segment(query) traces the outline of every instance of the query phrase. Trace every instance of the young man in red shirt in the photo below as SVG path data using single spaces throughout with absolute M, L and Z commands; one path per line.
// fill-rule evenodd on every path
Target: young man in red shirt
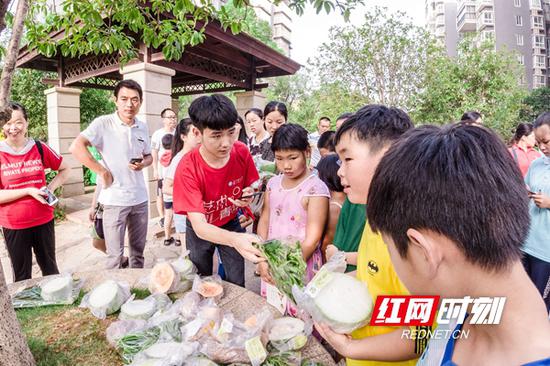
M 255 235 L 247 234 L 240 224 L 237 214 L 239 207 L 247 206 L 251 199 L 239 199 L 254 192 L 250 184 L 260 179 L 247 146 L 237 140 L 236 127 L 238 114 L 232 102 L 223 95 L 215 94 L 201 97 L 192 102 L 188 111 L 193 124 L 197 129 L 197 135 L 201 141 L 201 145 L 184 156 L 177 168 L 174 180 L 173 209 L 175 213 L 187 215 L 186 247 L 190 252 L 190 259 L 197 267 L 200 275 L 212 275 L 212 260 L 215 248 L 218 248 L 225 269 L 227 281 L 244 287 L 244 258 L 256 263 L 264 260 L 259 251 L 251 245 L 259 239 Z

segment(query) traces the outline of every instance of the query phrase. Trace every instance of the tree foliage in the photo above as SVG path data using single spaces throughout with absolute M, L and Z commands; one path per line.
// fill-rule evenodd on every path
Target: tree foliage
M 426 61 L 441 51 L 436 47 L 433 39 L 424 29 L 414 25 L 404 12 L 391 13 L 385 8 L 376 7 L 366 13 L 363 24 L 358 27 L 334 27 L 330 29 L 329 41 L 322 44 L 314 61 L 315 67 L 323 84 L 338 82 L 341 86 L 361 95 L 372 102 L 408 108 L 412 97 L 421 91 L 425 77 Z
M 319 118 L 323 116 L 329 117 L 333 123 L 333 129 L 337 118 L 343 112 L 351 112 L 356 110 L 368 102 L 364 96 L 345 87 L 340 82 L 324 83 L 315 87 L 312 84 L 312 70 L 308 72 L 303 72 L 295 75 L 282 77 L 270 80 L 270 86 L 266 91 L 266 96 L 268 100 L 277 100 L 286 104 L 289 111 L 289 121 L 300 124 L 312 132 L 316 128 Z
M 413 114 L 415 121 L 423 123 L 431 123 L 440 124 L 458 120 L 463 113 L 468 110 L 476 110 L 482 113 L 486 125 L 496 130 L 505 138 L 509 137 L 513 128 L 516 124 L 519 112 L 526 93 L 526 87 L 519 83 L 523 71 L 514 55 L 504 50 L 496 50 L 493 43 L 484 43 L 479 45 L 467 38 L 459 44 L 457 57 L 453 58 L 443 55 L 439 55 L 428 60 L 425 83 L 422 93 L 415 100 Z
M 59 48 L 62 55 L 73 57 L 78 55 L 101 54 L 119 52 L 122 62 L 137 57 L 139 43 L 161 50 L 167 60 L 180 59 L 186 46 L 194 46 L 205 41 L 205 26 L 213 19 L 219 20 L 223 27 L 237 33 L 242 31 L 248 11 L 253 11 L 249 2 L 244 0 L 234 0 L 227 4 L 218 7 L 215 0 L 201 0 L 199 6 L 194 0 L 64 0 L 60 9 L 52 9 L 47 0 L 35 0 L 27 24 L 27 39 L 31 48 L 35 48 L 47 56 L 54 56 Z M 327 11 L 338 10 L 347 18 L 352 8 L 364 0 L 291 0 L 289 6 L 298 13 L 302 12 L 307 3 Z M 61 39 L 54 39 L 48 34 L 65 29 L 65 36 Z
M 11 97 L 11 100 L 15 101 L 24 105 L 28 112 L 29 130 L 29 135 L 36 138 L 46 141 L 48 137 L 47 114 L 46 98 L 43 92 L 51 87 L 41 81 L 46 77 L 52 77 L 54 75 L 34 70 L 23 69 L 18 71 L 14 74 Z M 84 128 L 96 117 L 103 114 L 112 113 L 114 109 L 114 104 L 111 98 L 111 93 L 105 90 L 89 89 L 84 89 L 80 97 L 81 105 L 81 127 Z
M 520 112 L 520 121 L 531 122 L 534 120 L 542 113 L 550 110 L 550 87 L 543 87 L 532 90 L 529 95 L 525 98 L 523 102 L 524 106 L 522 108 Z

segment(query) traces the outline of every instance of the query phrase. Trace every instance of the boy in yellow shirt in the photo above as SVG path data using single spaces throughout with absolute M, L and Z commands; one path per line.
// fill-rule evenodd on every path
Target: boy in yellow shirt
M 366 204 L 370 183 L 378 164 L 391 145 L 413 126 L 409 116 L 403 111 L 397 108 L 390 108 L 380 105 L 366 105 L 345 121 L 336 134 L 336 149 L 341 161 L 341 167 L 338 172 L 345 192 L 352 203 Z M 385 365 L 400 366 L 415 365 L 417 359 L 426 347 L 426 339 L 414 340 L 402 338 L 402 327 L 375 326 L 368 325 L 356 331 L 350 336 L 336 334 L 326 326 L 320 325 L 318 329 L 323 337 L 333 346 L 335 350 L 346 357 L 347 366 L 381 366 Z M 391 262 L 387 247 L 380 235 L 373 233 L 367 223 L 359 246 L 357 262 L 357 278 L 366 283 L 374 302 L 379 295 L 408 295 L 408 292 L 397 276 Z

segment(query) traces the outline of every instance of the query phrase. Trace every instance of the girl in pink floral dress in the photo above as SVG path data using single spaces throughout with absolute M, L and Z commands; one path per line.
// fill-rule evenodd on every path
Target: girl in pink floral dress
M 294 124 L 285 124 L 279 128 L 273 136 L 272 149 L 275 154 L 275 160 L 278 170 L 281 174 L 269 180 L 264 203 L 258 226 L 258 235 L 266 240 L 275 239 L 283 240 L 287 239 L 300 241 L 304 258 L 307 264 L 306 281 L 311 280 L 322 264 L 322 257 L 320 249 L 320 244 L 328 214 L 330 192 L 326 185 L 314 174 L 309 170 L 307 161 L 310 155 L 310 148 L 307 131 L 301 126 Z M 265 296 L 265 282 L 274 284 L 269 272 L 267 263 L 263 262 L 257 266 L 262 278 L 262 295 Z M 295 309 L 289 308 L 289 313 L 295 316 Z

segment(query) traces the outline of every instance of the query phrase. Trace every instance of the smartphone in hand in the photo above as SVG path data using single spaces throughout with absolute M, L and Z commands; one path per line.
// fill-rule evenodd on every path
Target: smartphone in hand
M 143 158 L 133 158 L 131 159 L 130 160 L 130 164 L 132 164 L 141 163 L 143 160 Z
M 58 202 L 58 198 L 45 186 L 40 189 L 45 192 L 47 195 L 48 196 L 44 197 L 47 202 L 49 206 L 55 206 Z
M 239 198 L 240 199 L 246 199 L 261 195 L 264 193 L 262 192 L 257 192 L 253 193 L 249 195 L 244 195 Z

